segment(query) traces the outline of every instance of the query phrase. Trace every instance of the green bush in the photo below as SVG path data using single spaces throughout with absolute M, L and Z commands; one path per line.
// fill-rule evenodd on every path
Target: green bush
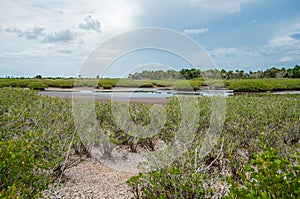
M 147 80 L 137 80 L 123 79 L 119 79 L 117 83 L 116 82 L 116 86 L 121 87 L 127 87 L 142 88 L 142 87 L 149 88 L 154 87 L 153 81 Z
M 267 154 L 266 157 L 270 157 L 266 149 L 271 147 L 279 153 L 278 157 L 274 154 L 269 162 L 277 163 L 276 158 L 281 161 L 280 169 L 284 172 L 286 182 L 292 186 L 285 193 L 292 193 L 294 197 L 299 193 L 298 187 L 299 181 L 295 181 L 299 178 L 299 158 L 295 160 L 296 152 L 299 149 L 297 145 L 300 139 L 299 130 L 299 118 L 300 108 L 298 95 L 253 95 L 247 95 L 233 96 L 227 98 L 227 106 L 226 119 L 218 142 L 209 154 L 204 158 L 197 156 L 196 149 L 201 146 L 203 139 L 203 132 L 206 132 L 209 127 L 211 109 L 210 104 L 211 99 L 207 97 L 198 98 L 201 116 L 199 121 L 195 139 L 190 149 L 183 155 L 168 166 L 139 175 L 132 178 L 127 182 L 131 191 L 135 196 L 135 198 L 219 198 L 226 197 L 226 188 L 231 183 L 224 181 L 230 174 L 232 182 L 243 186 L 249 181 L 240 174 L 246 174 L 245 167 L 253 157 L 261 157 L 256 154 Z M 175 135 L 180 124 L 180 105 L 176 99 L 171 98 L 167 108 L 166 106 L 167 119 L 165 126 L 157 136 L 166 143 L 169 143 Z M 277 173 L 272 173 L 271 169 L 265 169 L 265 172 L 270 172 L 270 175 L 265 174 L 266 180 L 260 185 L 262 190 L 272 190 L 268 186 L 274 182 L 277 182 L 275 178 L 271 180 L 268 178 L 276 177 Z M 247 194 L 242 193 L 233 197 L 231 198 L 247 198 Z M 293 167 L 288 166 L 293 163 Z M 263 161 L 269 161 L 265 158 Z M 259 163 L 253 163 L 254 166 Z M 224 184 L 219 187 L 218 184 Z M 261 132 L 265 132 L 262 136 Z M 264 140 L 259 142 L 256 140 Z
M 247 198 L 251 199 L 262 198 L 282 198 L 286 199 L 291 198 L 299 198 L 300 194 L 300 177 L 299 152 L 297 157 L 293 156 L 288 158 L 286 157 L 280 157 L 277 151 L 273 148 L 269 148 L 269 149 L 262 153 L 254 156 L 250 163 L 245 166 L 244 167 L 243 171 L 239 173 L 242 180 L 241 185 L 233 180 L 229 180 L 229 184 L 231 185 L 229 194 L 224 198 Z
M 6 86 L 16 87 L 20 87 L 23 88 L 27 87 L 27 86 L 30 82 L 30 80 L 28 79 L 7 79 L 3 82 L 5 82 Z
M 153 80 L 151 81 L 154 86 L 159 87 L 168 87 L 172 86 L 173 83 L 179 80 Z
M 205 83 L 203 82 L 205 81 L 199 80 L 190 80 L 187 82 L 189 82 L 193 89 L 194 90 L 199 90 L 202 85 L 203 87 Z
M 267 79 L 263 80 L 265 81 L 271 85 L 272 86 L 272 90 L 276 91 L 277 89 L 278 91 L 285 90 L 299 90 L 300 88 L 300 79 Z
M 204 185 L 205 180 L 205 176 L 201 176 L 200 174 L 194 173 L 190 175 L 186 174 L 188 172 L 181 167 L 170 166 L 172 167 L 162 169 L 157 171 L 153 171 L 149 173 L 143 174 L 140 173 L 139 175 L 132 177 L 126 182 L 129 186 L 135 198 L 142 198 L 153 199 L 160 198 L 158 199 L 173 198 L 204 198 L 211 197 L 213 193 L 213 189 L 206 189 Z
M 98 84 L 98 79 L 85 79 L 81 78 L 83 79 L 76 79 L 74 82 L 74 86 L 79 87 L 92 87 L 96 88 Z
M 140 88 L 153 88 L 154 87 L 153 83 L 145 83 L 141 85 L 140 84 Z
M 227 82 L 225 82 L 225 85 L 229 85 L 228 89 L 236 91 L 247 92 L 253 92 L 270 91 L 274 91 L 295 90 L 299 90 L 300 88 L 300 79 L 290 79 L 278 78 L 280 79 L 272 78 L 266 78 L 264 79 L 247 79 L 231 80 Z
M 69 85 L 73 85 L 74 81 L 73 79 L 43 79 L 43 82 L 46 84 L 50 87 L 61 87 L 59 86 L 65 84 Z
M 7 87 L 11 86 L 10 85 L 8 82 L 2 81 L 0 83 L 0 88 Z
M 60 83 L 58 86 L 58 87 L 65 88 L 73 88 L 74 87 L 73 82 L 69 81 L 65 81 L 67 82 Z
M 31 89 L 38 90 L 43 90 L 49 86 L 42 82 L 31 82 L 33 83 L 29 83 L 27 87 Z
M 44 158 L 46 157 L 43 153 L 39 148 L 43 145 L 40 143 L 32 142 L 30 137 L 37 136 L 41 136 L 43 135 L 38 135 L 32 132 L 24 132 L 23 137 L 19 139 L 13 140 L 13 139 L 5 141 L 0 142 L 1 153 L 0 156 L 1 163 L 0 164 L 1 189 L 0 196 L 2 198 L 8 197 L 17 198 L 22 198 L 31 195 L 33 196 L 37 194 L 42 190 L 45 189 L 50 182 L 50 178 L 46 174 L 41 171 L 44 170 L 49 170 L 51 167 L 51 163 L 47 162 Z M 40 139 L 37 141 L 41 141 Z
M 64 171 L 63 162 L 66 158 L 67 151 L 72 139 L 73 134 L 75 130 L 73 121 L 70 101 L 53 98 L 46 96 L 41 96 L 35 91 L 22 89 L 8 88 L 0 88 L 0 122 L 1 126 L 0 143 L 0 198 L 38 198 L 42 190 L 46 189 L 49 183 L 57 178 Z M 76 135 L 73 141 L 75 146 L 78 140 Z M 68 158 L 67 164 L 70 163 Z
M 184 80 L 185 81 L 181 81 L 175 82 L 172 86 L 172 88 L 176 90 L 188 91 L 192 91 L 194 90 L 193 85 L 196 87 L 197 87 L 198 86 L 194 84 Z M 198 88 L 196 88 L 194 88 L 196 89 Z
M 98 87 L 101 87 L 106 89 L 110 89 L 116 86 L 117 83 L 119 79 L 112 79 L 106 78 L 108 79 L 100 79 L 98 82 Z
M 103 89 L 112 89 L 113 87 L 113 85 L 109 84 L 104 84 L 104 83 L 101 85 Z
M 254 80 L 242 80 L 238 81 L 235 81 L 230 84 L 228 88 L 229 90 L 233 90 L 239 92 L 259 92 L 268 91 L 272 90 L 272 86 L 269 84 L 265 82 Z

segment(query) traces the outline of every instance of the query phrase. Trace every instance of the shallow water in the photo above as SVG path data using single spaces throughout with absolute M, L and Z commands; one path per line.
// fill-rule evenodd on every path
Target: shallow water
M 42 91 L 41 94 L 44 95 L 54 96 L 64 98 L 73 98 L 71 97 L 80 98 L 91 97 L 107 99 L 164 99 L 168 97 L 175 96 L 183 95 L 204 96 L 208 96 L 221 95 L 226 96 L 233 95 L 233 93 L 225 90 L 220 90 L 210 91 L 206 90 L 208 91 L 192 92 L 183 92 L 175 91 L 177 92 L 169 91 L 99 91 L 95 92 L 91 91 L 78 91 L 80 92 L 69 91 L 63 92 L 65 91 Z
M 165 100 L 169 97 L 174 96 L 186 95 L 195 96 L 216 96 L 214 95 L 229 96 L 234 95 L 233 91 L 227 90 L 203 90 L 195 92 L 187 91 L 156 90 L 136 91 L 128 91 L 130 90 L 120 91 L 105 90 L 103 91 L 96 91 L 98 92 L 90 91 L 42 91 L 41 94 L 44 95 L 53 96 L 63 98 L 91 99 L 102 100 L 132 100 Z M 281 91 L 279 92 L 272 92 L 272 94 L 300 94 L 300 91 Z

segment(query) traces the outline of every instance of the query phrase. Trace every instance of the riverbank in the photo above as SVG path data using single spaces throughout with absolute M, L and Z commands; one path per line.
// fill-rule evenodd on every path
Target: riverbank
M 171 88 L 167 88 L 163 87 L 159 88 L 125 88 L 121 87 L 110 89 L 95 89 L 88 87 L 83 87 L 76 89 L 66 89 L 54 87 L 50 87 L 44 91 L 40 91 L 41 95 L 45 95 L 54 97 L 58 97 L 62 99 L 69 99 L 88 100 L 100 102 L 106 102 L 110 100 L 117 102 L 155 104 L 166 105 L 169 100 L 168 98 L 173 96 L 180 95 L 191 95 L 198 96 L 196 95 L 211 96 L 220 94 L 224 96 L 238 95 L 249 94 L 262 94 L 266 92 L 234 92 L 231 90 L 220 89 L 218 90 L 210 90 L 207 88 L 203 88 L 203 90 L 195 91 L 183 91 L 171 90 Z M 300 91 L 294 90 L 289 90 L 287 91 L 279 91 L 269 92 L 272 94 L 300 94 Z

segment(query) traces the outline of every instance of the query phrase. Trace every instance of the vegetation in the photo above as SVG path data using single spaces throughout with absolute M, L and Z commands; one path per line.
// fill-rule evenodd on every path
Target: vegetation
M 0 87 L 16 87 L 37 89 L 42 90 L 48 87 L 68 88 L 79 87 L 90 87 L 104 89 L 111 89 L 115 87 L 151 88 L 160 87 L 169 87 L 178 90 L 198 90 L 203 87 L 216 88 L 227 88 L 239 92 L 261 92 L 270 91 L 293 90 L 300 90 L 300 66 L 295 64 L 295 67 L 291 69 L 282 68 L 282 69 L 273 68 L 262 71 L 252 72 L 246 73 L 242 70 L 231 71 L 221 70 L 211 70 L 201 71 L 197 69 L 183 69 L 179 71 L 170 70 L 166 71 L 145 71 L 138 73 L 130 74 L 128 79 L 110 78 L 99 79 L 99 75 L 97 78 L 80 78 L 76 79 L 70 78 L 44 78 L 40 75 L 36 75 L 35 78 L 0 78 Z
M 73 122 L 70 102 L 48 97 L 41 97 L 34 91 L 20 89 L 2 88 L 0 91 L 0 122 L 1 126 L 0 143 L 0 198 L 34 198 L 38 197 L 41 191 L 46 188 L 51 181 L 61 177 L 62 172 L 77 161 L 78 159 L 70 160 L 67 155 L 67 151 L 71 142 L 75 147 L 78 140 L 76 135 L 73 139 L 75 129 Z
M 151 170 L 133 177 L 127 182 L 135 198 L 258 198 L 299 198 L 299 157 L 300 95 L 266 95 L 251 95 L 233 96 L 227 98 L 227 116 L 218 141 L 214 148 L 204 157 L 200 152 L 200 147 L 206 144 L 203 139 L 206 131 L 208 130 L 212 107 L 211 102 L 212 98 L 206 97 L 197 98 L 200 114 L 199 120 L 195 125 L 195 137 L 190 148 L 180 157 L 164 167 L 151 166 Z M 60 179 L 66 168 L 73 166 L 80 161 L 80 156 L 75 156 L 79 145 L 87 155 L 87 147 L 82 145 L 76 133 L 81 130 L 75 127 L 72 115 L 71 101 L 39 96 L 37 92 L 31 90 L 7 88 L 0 88 L 0 121 L 1 125 L 0 144 L 0 198 L 37 198 L 52 180 Z M 168 104 L 165 108 L 166 121 L 155 135 L 151 137 L 137 137 L 122 130 L 116 121 L 112 111 L 128 107 L 130 111 L 130 119 L 136 124 L 143 125 L 148 132 L 146 127 L 151 121 L 160 126 L 161 116 L 150 118 L 151 105 L 143 104 L 127 104 L 114 102 L 96 103 L 95 107 L 97 119 L 101 125 L 102 131 L 111 142 L 118 145 L 126 146 L 133 152 L 137 152 L 138 146 L 154 152 L 157 141 L 170 145 L 181 125 L 183 115 L 179 101 L 176 97 L 170 99 Z M 103 147 L 107 158 L 111 156 L 111 147 L 99 137 L 99 132 L 95 131 L 95 137 L 90 144 Z M 195 109 L 194 105 L 190 107 L 185 106 L 186 109 Z
M 43 90 L 49 86 L 42 82 L 31 82 L 33 83 L 29 83 L 27 86 L 28 88 L 36 90 Z
M 62 88 L 66 86 L 69 88 L 69 87 L 73 87 L 74 81 L 73 79 L 42 79 L 42 81 L 50 87 L 62 87 Z M 30 81 L 30 80 L 31 79 L 27 80 Z
M 227 101 L 227 116 L 224 127 L 217 145 L 207 156 L 203 158 L 199 154 L 199 148 L 203 144 L 201 140 L 203 131 L 207 130 L 207 126 L 209 111 L 202 113 L 197 134 L 193 147 L 180 158 L 168 166 L 161 168 L 157 168 L 149 172 L 140 174 L 128 180 L 127 182 L 136 198 L 233 198 L 298 198 L 300 193 L 299 168 L 299 159 L 300 155 L 299 144 L 300 137 L 299 130 L 299 110 L 300 112 L 299 96 L 294 96 L 290 95 L 282 96 L 264 95 L 260 96 L 252 95 L 239 96 L 229 97 Z M 201 98 L 199 104 L 203 110 L 209 110 L 209 106 L 206 105 L 205 98 Z
M 229 85 L 228 89 L 241 92 L 246 92 L 248 91 L 253 92 L 270 91 L 272 89 L 271 85 L 265 82 L 254 80 L 244 80 L 240 81 L 236 81 L 232 83 Z
M 130 79 L 143 80 L 167 80 L 178 79 L 182 79 L 184 78 L 181 74 L 174 70 L 169 70 L 165 71 L 159 70 L 157 71 L 143 71 L 139 73 L 129 74 L 128 78 Z
M 239 70 L 233 71 L 231 70 L 227 71 L 223 68 L 221 71 L 217 70 L 211 70 L 201 71 L 198 69 L 193 68 L 191 69 L 182 69 L 179 71 L 170 70 L 166 71 L 144 71 L 140 73 L 130 74 L 129 79 L 149 80 L 174 79 L 184 79 L 188 80 L 202 77 L 209 78 L 235 79 L 239 79 L 272 78 L 300 78 L 300 66 L 295 64 L 294 68 L 288 69 L 282 68 L 280 69 L 273 67 L 264 71 L 255 71 L 257 72 L 249 71 L 249 74 L 243 70 Z
M 238 174 L 241 178 L 243 186 L 233 180 L 229 180 L 229 183 L 231 183 L 230 191 L 226 198 L 283 198 L 295 198 L 299 197 L 300 193 L 299 181 L 300 177 L 300 167 L 298 162 L 300 157 L 292 156 L 289 159 L 285 157 L 280 157 L 277 151 L 271 147 L 267 149 L 262 153 L 254 156 L 250 163 L 243 167 L 243 171 Z
M 273 78 L 275 79 L 252 79 L 234 80 L 229 84 L 228 89 L 240 92 L 255 92 L 268 91 L 289 90 L 300 90 L 300 79 L 277 79 Z
M 105 89 L 107 88 L 111 88 L 115 87 L 118 81 L 118 79 L 110 79 L 106 78 L 108 79 L 100 79 L 98 82 L 98 87 L 101 87 Z

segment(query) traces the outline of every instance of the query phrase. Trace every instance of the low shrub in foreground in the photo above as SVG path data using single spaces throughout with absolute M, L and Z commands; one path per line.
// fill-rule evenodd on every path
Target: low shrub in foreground
M 264 199 L 273 198 L 282 198 L 286 199 L 291 198 L 299 198 L 300 194 L 300 169 L 299 160 L 300 152 L 297 156 L 285 157 L 280 157 L 277 151 L 273 148 L 269 148 L 262 153 L 255 155 L 253 159 L 248 164 L 244 166 L 243 170 L 239 174 L 242 180 L 242 185 L 238 183 L 231 179 L 229 180 L 230 188 L 229 194 L 225 198 L 231 199 L 238 198 L 246 198 L 253 199 L 260 198 Z
M 199 156 L 199 148 L 203 143 L 203 134 L 208 128 L 209 118 L 200 123 L 192 146 L 185 154 L 169 165 L 162 168 L 150 170 L 150 171 L 131 178 L 127 182 L 135 198 L 249 198 L 299 198 L 299 144 L 300 136 L 299 132 L 300 120 L 300 113 L 299 96 L 289 95 L 244 95 L 242 96 L 234 96 L 227 98 L 227 116 L 218 142 L 209 154 L 204 157 Z M 162 129 L 170 138 L 175 131 L 179 120 L 177 106 L 169 110 L 167 107 L 168 118 L 168 128 Z M 209 104 L 209 99 L 205 102 L 206 97 L 201 97 L 199 103 L 201 110 L 201 118 L 206 117 L 210 115 L 210 108 L 205 104 Z M 160 139 L 167 140 L 162 133 Z
M 213 189 L 208 189 L 204 187 L 206 182 L 204 174 L 203 176 L 195 172 L 195 170 L 193 174 L 189 174 L 182 167 L 170 166 L 170 167 L 157 170 L 144 174 L 140 174 L 129 179 L 126 183 L 132 188 L 131 190 L 135 198 L 142 198 L 153 199 L 160 198 L 158 199 L 173 198 L 191 198 L 189 199 L 198 198 L 207 198 L 213 196 Z
M 66 100 L 61 100 L 45 96 L 39 96 L 36 91 L 12 88 L 1 88 L 0 91 L 0 151 L 0 198 L 35 198 L 39 197 L 41 191 L 45 189 L 51 181 L 60 176 L 65 169 L 72 164 L 68 158 L 67 165 L 63 164 L 75 130 L 73 122 L 70 102 Z M 79 141 L 75 135 L 74 140 L 74 145 Z
M 208 155 L 204 157 L 200 156 L 199 149 L 203 143 L 204 134 L 209 128 L 209 123 L 212 109 L 210 103 L 214 98 L 206 97 L 198 97 L 198 103 L 185 108 L 190 110 L 199 105 L 200 115 L 192 145 L 183 155 L 167 166 L 156 168 L 148 172 L 131 178 L 128 182 L 129 188 L 136 198 L 206 198 L 239 197 L 244 198 L 267 192 L 266 190 L 273 190 L 281 194 L 275 196 L 289 198 L 298 196 L 299 172 L 299 158 L 300 95 L 245 95 L 243 96 L 234 96 L 226 98 L 227 104 L 226 119 L 218 142 Z M 35 91 L 22 89 L 2 88 L 0 92 L 0 150 L 0 198 L 37 198 L 42 190 L 46 188 L 52 179 L 64 171 L 63 163 L 74 132 L 80 130 L 75 127 L 72 115 L 72 106 L 70 101 L 38 95 Z M 156 140 L 170 145 L 181 125 L 182 114 L 180 100 L 176 97 L 172 97 L 165 108 L 166 120 L 159 132 L 154 136 L 141 139 L 136 139 L 119 128 L 112 112 L 112 104 L 127 108 L 123 103 L 112 102 L 102 103 L 96 103 L 95 109 L 97 119 L 103 131 L 113 144 L 129 146 L 132 152 L 136 152 L 138 145 L 154 151 Z M 143 104 L 132 104 L 128 107 L 130 118 L 133 123 L 146 127 L 152 120 L 157 126 L 161 117 L 150 118 L 151 105 Z M 96 131 L 89 135 L 95 134 L 95 145 L 101 145 L 99 136 Z M 89 125 L 89 118 L 83 117 L 85 124 Z M 77 136 L 74 136 L 74 145 L 79 141 Z M 262 193 L 253 186 L 261 186 Z M 109 145 L 106 152 L 111 153 Z M 190 98 L 185 98 L 182 103 L 186 102 Z M 233 187 L 228 192 L 229 184 Z M 273 194 L 266 196 L 272 198 Z M 230 180 L 226 181 L 230 175 Z M 255 179 L 252 183 L 251 179 Z

